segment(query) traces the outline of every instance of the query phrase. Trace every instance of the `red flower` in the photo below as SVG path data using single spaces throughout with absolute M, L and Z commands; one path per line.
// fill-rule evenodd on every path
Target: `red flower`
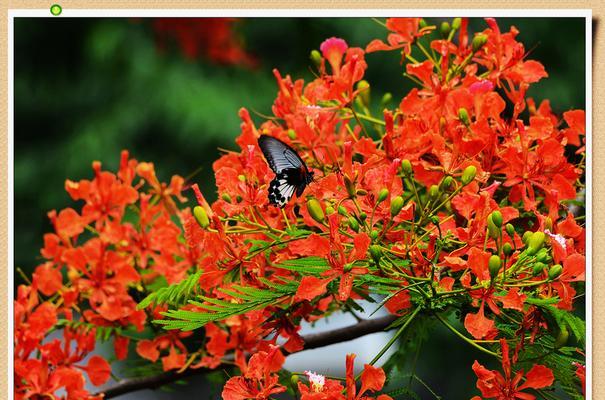
M 585 275 L 586 263 L 585 256 L 575 253 L 566 258 L 566 259 L 563 263 L 563 271 L 556 281 L 551 284 L 553 288 L 557 291 L 560 300 L 557 306 L 562 309 L 571 310 L 573 299 L 576 293 L 575 289 L 571 285 L 572 282 L 581 281 L 585 281 Z
M 168 349 L 168 354 L 161 357 L 161 360 L 164 371 L 178 369 L 184 366 L 188 351 L 180 339 L 191 336 L 192 332 L 185 332 L 171 331 L 167 334 L 159 336 L 152 340 L 141 340 L 137 343 L 136 350 L 140 356 L 155 363 L 160 357 L 162 351 Z
M 552 371 L 548 368 L 542 365 L 537 364 L 532 367 L 525 376 L 525 381 L 521 383 L 525 373 L 521 370 L 513 374 L 509 354 L 509 349 L 506 340 L 501 339 L 503 375 L 498 371 L 489 371 L 475 360 L 472 368 L 478 378 L 477 387 L 481 392 L 483 397 L 488 399 L 493 398 L 500 400 L 512 400 L 516 399 L 531 400 L 535 399 L 534 395 L 524 392 L 525 389 L 540 389 L 552 385 L 554 378 Z
M 280 370 L 284 362 L 284 358 L 277 346 L 271 346 L 269 352 L 261 351 L 253 355 L 245 368 L 243 376 L 232 377 L 228 380 L 223 389 L 222 396 L 223 400 L 268 399 L 271 395 L 283 392 L 287 389 L 278 383 L 278 376 L 274 373 Z
M 386 43 L 378 39 L 373 40 L 367 45 L 366 50 L 369 53 L 378 51 L 402 49 L 402 61 L 405 57 L 405 55 L 411 53 L 411 45 L 416 38 L 428 33 L 433 29 L 429 27 L 425 29 L 419 29 L 419 25 L 421 18 L 388 18 L 386 22 L 386 27 L 393 32 L 388 35 Z
M 468 313 L 465 318 L 464 325 L 468 332 L 476 339 L 493 339 L 497 335 L 498 331 L 493 320 L 486 318 L 484 312 L 484 308 L 485 302 L 482 302 L 478 312 L 476 314 Z
M 52 262 L 47 262 L 37 267 L 33 275 L 33 281 L 34 287 L 46 296 L 51 296 L 61 289 L 62 285 L 62 275 L 59 269 L 55 268 Z
M 83 208 L 82 217 L 85 221 L 96 221 L 96 227 L 98 228 L 106 221 L 110 218 L 117 220 L 121 220 L 126 206 L 135 202 L 138 197 L 137 191 L 127 182 L 123 181 L 110 172 L 101 171 L 101 162 L 93 162 L 93 169 L 96 177 L 91 181 L 85 180 L 78 182 L 67 180 L 64 187 L 74 200 L 84 200 L 86 204 Z M 57 225 L 57 230 L 59 233 L 59 226 Z M 77 229 L 81 232 L 80 228 Z
M 108 362 L 103 358 L 97 355 L 93 355 L 88 361 L 88 365 L 84 368 L 87 372 L 89 376 L 91 381 L 94 385 L 99 386 L 103 384 L 109 380 L 111 372 L 111 368 Z
M 318 296 L 323 295 L 326 291 L 327 284 L 332 280 L 330 279 L 323 279 L 323 280 L 313 276 L 306 276 L 302 278 L 300 285 L 297 290 L 294 301 L 311 300 Z
M 378 391 L 382 389 L 386 380 L 386 376 L 383 370 L 368 364 L 364 364 L 364 369 L 360 377 L 361 379 L 361 387 L 358 393 L 356 389 L 354 371 L 354 364 L 355 354 L 348 354 L 346 358 L 346 399 L 349 400 L 373 399 L 371 397 L 363 395 L 368 391 Z M 376 399 L 383 400 L 392 400 L 388 395 L 381 395 Z
M 304 371 L 309 380 L 308 386 L 301 382 L 298 383 L 298 388 L 301 395 L 301 400 L 345 400 L 343 393 L 344 388 L 340 382 L 332 379 L 326 378 L 324 376 L 307 371 Z
M 233 18 L 155 18 L 153 22 L 153 28 L 156 32 L 159 48 L 163 50 L 169 44 L 170 40 L 176 40 L 185 56 L 190 59 L 195 59 L 199 57 L 204 57 L 215 63 L 224 64 L 237 64 L 251 67 L 257 64 L 253 57 L 244 50 L 241 39 L 235 33 L 234 26 L 237 20 Z
M 586 388 L 586 365 L 585 365 L 578 363 L 573 363 L 576 368 L 576 375 L 580 382 L 582 388 L 582 392 L 585 396 Z

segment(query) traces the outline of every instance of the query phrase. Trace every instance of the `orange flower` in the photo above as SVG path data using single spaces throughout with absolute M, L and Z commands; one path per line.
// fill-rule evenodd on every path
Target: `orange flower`
M 498 371 L 489 371 L 475 360 L 472 368 L 478 378 L 477 387 L 482 392 L 482 397 L 487 399 L 494 398 L 500 400 L 513 400 L 517 399 L 530 400 L 536 399 L 534 395 L 524 392 L 525 389 L 540 389 L 552 385 L 554 378 L 552 371 L 543 365 L 535 364 L 525 375 L 521 369 L 513 375 L 507 341 L 501 338 L 500 342 L 502 350 L 502 367 L 504 372 L 504 376 Z M 526 380 L 522 383 L 523 377 Z
M 275 373 L 280 370 L 284 362 L 284 358 L 277 346 L 271 346 L 268 352 L 262 351 L 257 352 L 251 357 L 243 371 L 243 376 L 232 377 L 228 380 L 223 389 L 222 396 L 223 400 L 233 400 L 256 399 L 260 400 L 267 399 L 272 395 L 283 392 L 287 389 L 278 383 L 278 377 Z

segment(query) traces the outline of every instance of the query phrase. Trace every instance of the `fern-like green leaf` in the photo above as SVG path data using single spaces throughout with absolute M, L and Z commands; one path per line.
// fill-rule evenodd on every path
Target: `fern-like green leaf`
M 318 275 L 325 271 L 331 268 L 326 259 L 319 257 L 306 257 L 302 258 L 282 261 L 278 264 L 274 265 L 276 268 L 285 269 L 291 271 L 296 272 L 302 275 Z
M 558 326 L 562 329 L 568 328 L 579 343 L 584 347 L 586 342 L 586 334 L 585 321 L 569 312 L 549 305 L 540 306 L 546 313 L 552 317 Z
M 165 304 L 177 307 L 186 303 L 190 299 L 194 297 L 199 287 L 199 281 L 203 271 L 199 270 L 182 281 L 160 289 L 150 294 L 137 305 L 137 309 L 143 309 L 152 304 L 160 305 Z
M 230 288 L 222 288 L 217 290 L 234 298 L 234 303 L 204 296 L 197 296 L 201 301 L 190 300 L 189 303 L 201 309 L 203 311 L 177 310 L 172 310 L 162 313 L 167 319 L 153 321 L 167 329 L 179 329 L 185 331 L 201 328 L 208 323 L 223 320 L 236 315 L 240 315 L 250 311 L 264 308 L 271 305 L 276 305 L 284 298 L 293 296 L 298 288 L 299 282 L 295 281 L 289 281 L 282 283 L 277 283 L 262 279 L 260 280 L 270 288 L 265 289 L 235 285 Z
M 99 341 L 108 341 L 112 335 L 117 334 L 121 334 L 121 328 L 117 327 L 107 326 L 101 326 L 97 325 L 84 321 L 75 321 L 64 319 L 59 319 L 55 326 L 58 327 L 63 327 L 67 326 L 73 329 L 77 329 L 82 330 L 87 333 L 94 330 L 95 334 L 95 339 Z
M 391 391 L 387 393 L 390 397 L 395 398 L 407 399 L 416 400 L 421 400 L 421 397 L 415 392 L 409 388 L 407 387 L 402 387 Z

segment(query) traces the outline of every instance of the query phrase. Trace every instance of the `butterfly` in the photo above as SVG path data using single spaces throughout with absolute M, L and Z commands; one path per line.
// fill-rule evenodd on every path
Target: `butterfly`
M 313 172 L 309 170 L 307 166 L 297 152 L 285 143 L 273 137 L 267 135 L 263 135 L 258 138 L 258 143 L 270 167 L 277 176 L 270 182 L 268 198 L 270 203 L 279 207 L 283 208 L 292 197 L 294 193 L 300 198 L 307 185 L 313 181 Z

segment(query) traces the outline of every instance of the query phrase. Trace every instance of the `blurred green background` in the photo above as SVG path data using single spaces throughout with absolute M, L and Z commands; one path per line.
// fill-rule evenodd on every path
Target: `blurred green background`
M 256 68 L 219 65 L 201 57 L 194 59 L 186 58 L 176 42 L 160 48 L 153 19 L 56 18 L 15 18 L 14 86 L 15 150 L 14 180 L 15 228 L 15 265 L 29 274 L 41 261 L 39 250 L 43 244 L 42 235 L 52 229 L 46 216 L 47 211 L 75 205 L 64 190 L 65 179 L 91 178 L 91 161 L 100 160 L 106 168 L 116 169 L 121 149 L 128 149 L 136 159 L 154 162 L 160 179 L 168 180 L 172 174 L 187 176 L 201 168 L 195 178 L 210 201 L 216 197 L 211 164 L 219 155 L 217 147 L 232 149 L 239 130 L 238 108 L 244 107 L 269 116 L 277 89 L 272 73 L 273 68 L 297 78 L 313 79 L 308 54 L 330 36 L 342 37 L 352 46 L 363 47 L 373 39 L 386 37 L 386 30 L 370 18 L 259 18 L 238 20 L 236 31 L 246 50 L 258 60 Z M 502 32 L 514 24 L 520 31 L 519 39 L 531 53 L 529 57 L 543 62 L 550 77 L 531 87 L 531 94 L 538 101 L 547 98 L 556 112 L 585 107 L 585 20 L 580 18 L 499 18 Z M 459 370 L 460 358 L 471 360 L 476 356 L 466 348 L 440 335 L 426 347 L 434 347 L 418 370 L 435 373 L 432 384 L 439 384 L 448 394 L 455 386 L 467 394 L 473 392 L 475 381 L 470 369 Z M 393 94 L 396 103 L 412 86 L 403 76 L 398 53 L 381 52 L 367 55 L 369 67 L 366 78 L 372 84 L 372 96 L 377 100 L 387 91 Z M 486 29 L 486 24 L 480 19 L 472 19 L 471 32 Z M 439 369 L 434 371 L 435 360 L 442 358 L 444 348 L 448 349 L 449 359 L 438 361 Z M 22 283 L 21 276 L 15 275 L 15 284 Z M 440 19 L 427 19 L 431 23 L 440 23 Z M 263 119 L 253 114 L 257 123 Z

